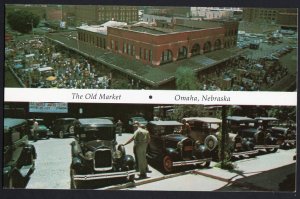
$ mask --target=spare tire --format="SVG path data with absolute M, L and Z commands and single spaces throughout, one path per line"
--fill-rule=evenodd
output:
M 207 149 L 211 151 L 215 149 L 218 144 L 218 140 L 216 136 L 212 135 L 210 135 L 206 137 L 204 141 L 204 143 Z

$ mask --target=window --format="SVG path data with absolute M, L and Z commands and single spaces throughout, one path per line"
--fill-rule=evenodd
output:
M 141 60 L 142 58 L 142 48 L 140 48 L 140 56 L 139 56 Z
M 144 59 L 147 60 L 148 60 L 148 50 L 146 48 L 144 51 Z
M 123 53 L 127 53 L 127 45 L 125 41 L 123 44 Z
M 162 54 L 161 61 L 162 63 L 171 62 L 172 60 L 172 51 L 167 49 L 168 50 L 163 51 Z
M 114 50 L 115 49 L 115 45 L 114 40 L 111 40 L 111 49 Z
M 152 50 L 149 50 L 149 60 L 151 63 L 152 59 Z
M 133 44 L 132 49 L 132 55 L 135 56 L 136 54 L 135 50 L 135 46 Z
M 187 48 L 184 46 L 183 46 L 179 48 L 178 55 L 178 59 L 182 59 L 187 57 Z
M 118 41 L 114 42 L 116 43 L 115 46 L 115 51 L 118 51 L 119 49 L 119 42 Z
M 131 49 L 131 44 L 128 44 L 128 53 L 130 56 L 132 52 Z
M 103 47 L 105 50 L 106 46 L 106 41 L 104 37 L 103 39 Z

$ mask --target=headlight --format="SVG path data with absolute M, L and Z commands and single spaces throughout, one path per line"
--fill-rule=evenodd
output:
M 122 156 L 122 152 L 118 150 L 116 150 L 113 154 L 113 158 L 116 159 L 120 159 Z
M 182 149 L 183 145 L 183 143 L 182 142 L 178 142 L 177 147 L 178 149 Z
M 198 139 L 195 143 L 195 147 L 196 149 L 200 147 L 201 144 L 199 140 Z
M 86 152 L 85 155 L 86 159 L 91 160 L 94 158 L 94 153 L 90 151 Z

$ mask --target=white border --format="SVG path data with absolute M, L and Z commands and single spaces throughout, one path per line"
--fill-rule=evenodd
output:
M 58 102 L 81 103 L 119 103 L 142 104 L 192 104 L 215 105 L 263 105 L 286 106 L 297 106 L 297 92 L 281 92 L 243 91 L 193 91 L 171 90 L 108 90 L 98 89 L 100 90 L 92 89 L 53 89 L 45 88 L 47 89 L 19 88 L 4 88 L 4 97 L 6 102 Z

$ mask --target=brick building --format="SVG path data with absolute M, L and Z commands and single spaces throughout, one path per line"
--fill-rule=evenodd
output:
M 78 24 L 82 23 L 93 24 L 99 24 L 110 20 L 114 20 L 124 22 L 131 22 L 133 21 L 137 22 L 138 20 L 138 8 L 134 6 L 113 6 L 93 5 L 63 5 L 63 17 L 66 22 L 67 20 L 67 23 L 74 22 Z
M 78 28 L 79 40 L 90 44 L 133 59 L 139 60 L 146 64 L 157 66 L 167 63 L 183 59 L 189 58 L 193 56 L 207 53 L 213 51 L 236 46 L 238 27 L 238 22 L 234 21 L 201 21 L 177 19 L 170 23 L 159 21 L 151 25 L 144 23 L 140 23 L 133 25 L 126 25 L 122 24 L 118 25 L 106 25 L 107 30 L 103 32 L 100 25 L 98 30 L 92 31 L 87 27 Z

